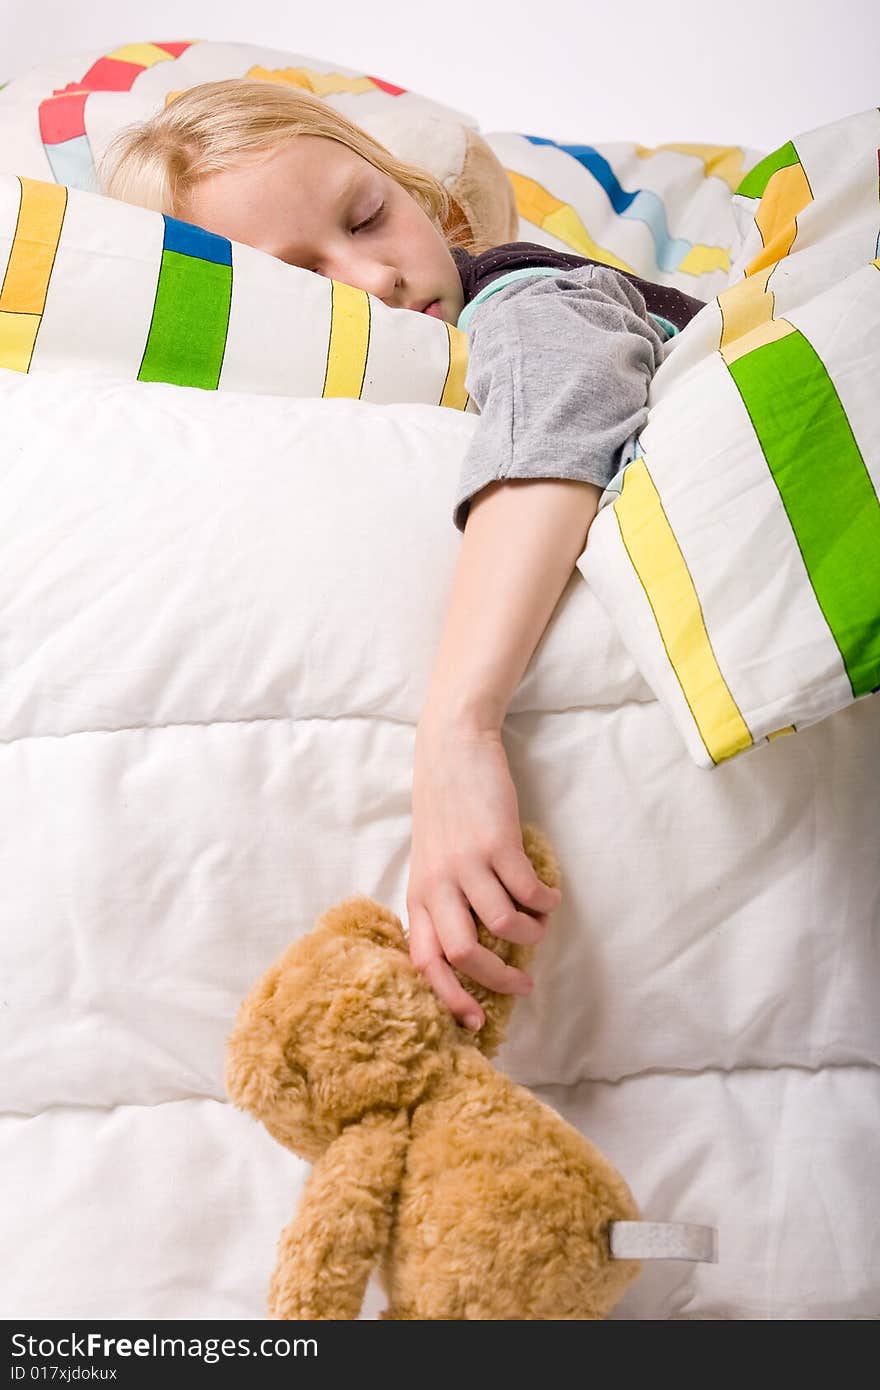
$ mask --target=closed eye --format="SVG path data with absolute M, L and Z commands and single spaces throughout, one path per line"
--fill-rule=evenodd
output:
M 353 233 L 362 230 L 377 221 L 384 210 L 384 202 L 374 214 L 363 222 L 352 229 Z

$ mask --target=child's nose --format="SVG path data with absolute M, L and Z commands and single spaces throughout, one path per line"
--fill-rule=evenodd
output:
M 378 261 L 368 261 L 362 257 L 349 260 L 345 268 L 347 275 L 336 276 L 392 306 L 396 303 L 399 278 L 395 268 Z

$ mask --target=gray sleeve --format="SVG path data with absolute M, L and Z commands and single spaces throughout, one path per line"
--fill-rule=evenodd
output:
M 664 356 L 665 333 L 649 316 L 638 288 L 610 268 L 589 266 L 514 282 L 486 299 L 474 312 L 469 332 L 469 360 L 465 384 L 481 415 L 462 467 L 453 515 L 454 526 L 464 531 L 472 497 L 490 482 L 503 479 L 564 478 L 606 486 L 618 468 L 623 445 L 646 424 L 649 382 Z

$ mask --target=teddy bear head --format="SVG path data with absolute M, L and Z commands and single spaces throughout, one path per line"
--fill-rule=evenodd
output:
M 459 1031 L 454 1020 L 412 966 L 402 925 L 392 911 L 361 895 L 347 899 L 322 915 L 311 932 L 293 943 L 258 981 L 242 1004 L 226 1049 L 226 1091 L 236 1105 L 257 1117 L 276 1140 L 313 1163 L 345 1127 L 373 1110 L 406 1109 L 417 1102 L 435 1078 L 449 1067 Z

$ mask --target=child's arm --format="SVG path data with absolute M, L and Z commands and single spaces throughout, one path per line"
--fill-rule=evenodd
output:
M 533 478 L 559 478 L 595 483 L 604 489 L 621 462 L 622 453 L 647 423 L 649 383 L 665 355 L 665 333 L 648 312 L 641 291 L 611 267 L 588 266 L 504 285 L 474 309 L 469 328 L 469 361 L 465 384 L 480 412 L 480 420 L 462 464 L 453 511 L 454 524 L 463 532 L 471 499 L 491 481 Z
M 618 466 L 624 449 L 646 422 L 649 381 L 663 356 L 663 333 L 650 318 L 639 290 L 608 267 L 581 268 L 503 286 L 474 310 L 467 384 L 482 415 L 463 465 L 453 517 L 464 537 L 442 638 L 416 740 L 413 785 L 413 838 L 407 902 L 411 959 L 459 1021 L 481 1020 L 480 1011 L 449 967 L 497 992 L 526 992 L 527 978 L 478 945 L 471 908 L 489 928 L 513 941 L 539 942 L 558 899 L 537 877 L 522 848 L 517 800 L 500 734 L 508 704 L 582 552 L 602 491 Z
M 411 958 L 435 992 L 461 1022 L 482 1015 L 447 963 L 451 960 L 464 974 L 501 993 L 518 992 L 526 977 L 477 944 L 470 904 L 490 929 L 500 916 L 507 939 L 532 943 L 542 938 L 547 921 L 510 910 L 511 897 L 535 914 L 548 914 L 558 903 L 560 894 L 541 883 L 523 849 L 518 806 L 501 739 L 501 728 L 509 702 L 580 556 L 603 489 L 594 484 L 556 479 L 493 483 L 483 489 L 471 505 L 428 696 L 418 725 L 413 784 L 413 852 L 407 901 Z

